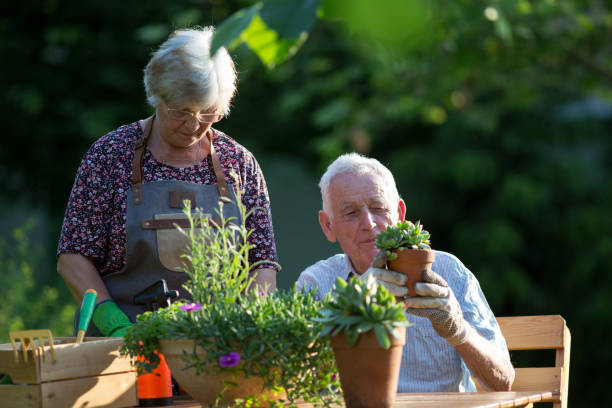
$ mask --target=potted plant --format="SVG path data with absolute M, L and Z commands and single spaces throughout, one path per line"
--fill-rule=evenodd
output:
M 219 226 L 199 213 L 192 214 L 187 204 L 184 210 L 191 223 L 191 229 L 186 233 L 191 244 L 186 257 L 190 266 L 184 271 L 192 278 L 184 285 L 194 299 L 189 302 L 180 302 L 154 312 L 147 312 L 137 317 L 137 321 L 127 332 L 122 353 L 131 355 L 139 373 L 150 372 L 159 362 L 158 350 L 164 355 L 172 374 L 186 391 L 204 406 L 285 406 L 301 399 L 318 406 L 335 404 L 340 398 L 333 390 L 339 388 L 333 354 L 328 342 L 319 337 L 323 324 L 312 320 L 323 305 L 312 293 L 297 293 L 295 287 L 290 291 L 277 290 L 269 293 L 253 288 L 248 257 L 249 244 L 247 239 L 250 233 L 243 225 L 232 224 L 221 216 Z M 244 221 L 251 213 L 246 213 L 238 195 L 238 204 Z
M 383 286 L 376 285 L 375 277 L 371 276 L 364 282 L 354 276 L 349 283 L 338 277 L 335 286 L 331 293 L 326 297 L 325 306 L 320 312 L 321 317 L 314 319 L 324 324 L 321 336 L 331 335 L 330 343 L 334 351 L 344 398 L 347 408 L 378 407 L 391 407 L 395 399 L 401 360 L 402 348 L 405 342 L 406 328 L 410 326 L 404 314 L 403 308 Z
M 404 273 L 408 278 L 406 285 L 408 287 L 410 296 L 414 296 L 414 283 L 421 280 L 423 272 L 431 267 L 435 259 L 435 253 L 430 247 L 430 235 L 428 231 L 424 230 L 419 220 L 415 223 L 405 220 L 387 228 L 379 233 L 375 240 L 375 244 L 378 249 L 386 251 L 387 265 L 390 270 Z

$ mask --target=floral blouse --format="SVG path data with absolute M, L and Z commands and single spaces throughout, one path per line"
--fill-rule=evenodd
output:
M 92 258 L 101 276 L 120 270 L 126 263 L 126 223 L 127 191 L 131 188 L 132 164 L 135 142 L 142 137 L 143 132 L 139 122 L 134 122 L 109 133 L 95 142 L 84 157 L 78 170 L 64 217 L 57 253 L 73 253 Z M 246 220 L 246 228 L 253 231 L 248 240 L 253 246 L 249 255 L 251 263 L 263 260 L 277 262 L 277 257 L 268 194 L 264 178 L 256 159 L 249 151 L 222 132 L 212 129 L 213 143 L 220 160 L 227 183 L 236 184 L 229 172 L 234 171 L 239 176 L 239 184 L 243 190 L 242 202 L 248 210 L 257 207 L 262 209 L 253 212 Z M 210 155 L 199 164 L 185 168 L 174 168 L 156 160 L 147 148 L 143 160 L 144 181 L 176 180 L 208 185 L 217 184 Z M 269 267 L 278 269 L 274 264 L 262 263 L 257 268 Z

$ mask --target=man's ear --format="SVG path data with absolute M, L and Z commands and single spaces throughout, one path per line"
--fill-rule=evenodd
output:
M 329 216 L 325 212 L 321 210 L 318 214 L 318 219 L 324 234 L 325 234 L 326 238 L 331 242 L 336 242 L 336 236 L 332 228 L 331 224 L 331 220 Z
M 398 219 L 399 221 L 403 221 L 405 218 L 406 211 L 406 207 L 405 202 L 401 199 L 399 199 L 397 211 L 398 211 Z

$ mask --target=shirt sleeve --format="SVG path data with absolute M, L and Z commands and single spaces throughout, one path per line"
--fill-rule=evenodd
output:
M 249 262 L 252 264 L 263 261 L 253 269 L 268 268 L 279 270 L 272 220 L 269 198 L 267 188 L 263 174 L 255 158 L 249 152 L 246 156 L 245 170 L 242 182 L 243 190 L 242 202 L 248 211 L 253 210 L 252 214 L 247 218 L 245 223 L 247 230 L 252 231 L 248 241 L 254 247 L 250 250 L 249 257 Z
M 108 161 L 103 152 L 94 144 L 84 157 L 77 172 L 65 213 L 57 251 L 58 255 L 62 253 L 73 253 L 100 259 L 104 258 L 108 248 L 108 230 L 110 223 L 109 214 L 113 213 L 108 208 L 112 200 L 110 181 L 110 172 L 104 163 Z
M 507 346 L 496 319 L 482 291 L 478 281 L 471 271 L 458 260 L 456 260 L 457 275 L 463 277 L 463 283 L 461 287 L 455 294 L 455 295 L 461 306 L 465 320 L 484 337 L 503 353 L 508 354 Z
M 352 270 L 349 259 L 343 254 L 338 254 L 327 259 L 319 261 L 305 269 L 299 276 L 296 285 L 296 289 L 300 291 L 305 292 L 316 290 L 316 294 L 322 301 L 328 293 L 332 290 L 335 285 L 337 277 L 345 278 Z

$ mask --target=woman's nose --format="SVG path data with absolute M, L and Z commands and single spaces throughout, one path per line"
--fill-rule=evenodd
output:
M 185 121 L 184 125 L 189 129 L 193 131 L 196 131 L 201 125 L 201 123 L 196 118 L 192 116 L 191 118 Z

